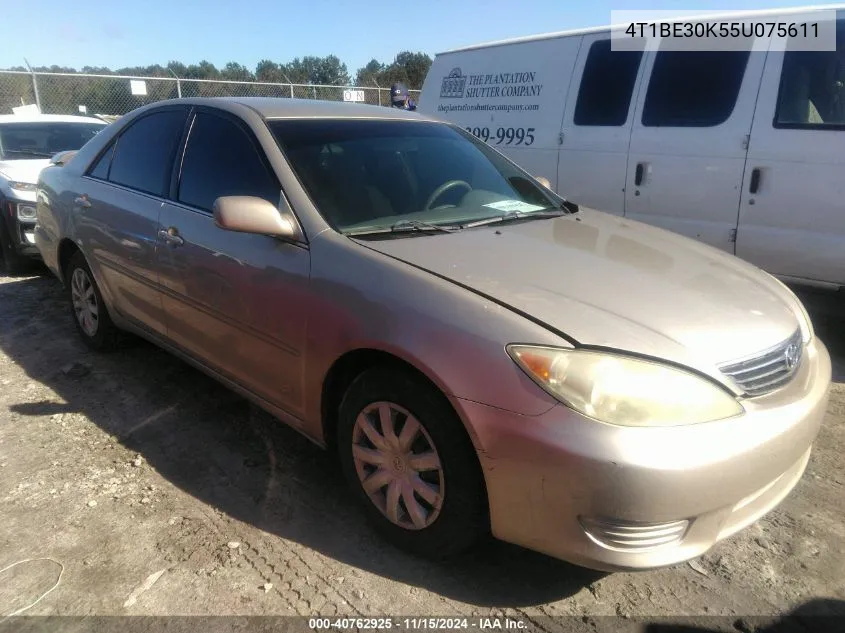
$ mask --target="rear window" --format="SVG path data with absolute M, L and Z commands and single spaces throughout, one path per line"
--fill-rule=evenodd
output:
M 20 160 L 48 158 L 61 151 L 78 150 L 107 125 L 90 122 L 12 122 L 0 124 L 0 156 L 5 160 Z

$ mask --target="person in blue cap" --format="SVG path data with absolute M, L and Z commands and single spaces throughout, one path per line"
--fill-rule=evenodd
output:
M 403 83 L 394 83 L 391 87 L 391 107 L 399 108 L 409 110 L 416 110 L 416 103 L 410 96 L 407 86 Z

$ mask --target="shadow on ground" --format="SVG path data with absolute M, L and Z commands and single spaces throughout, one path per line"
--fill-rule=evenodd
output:
M 603 575 L 492 540 L 468 555 L 448 563 L 433 563 L 411 557 L 394 549 L 375 536 L 353 503 L 331 456 L 209 378 L 157 348 L 141 341 L 123 352 L 101 355 L 89 352 L 77 338 L 62 289 L 57 281 L 44 274 L 0 284 L 0 348 L 31 377 L 55 391 L 67 404 L 22 402 L 9 408 L 20 415 L 44 415 L 79 411 L 130 449 L 139 452 L 151 467 L 185 492 L 235 518 L 347 564 L 460 601 L 481 606 L 514 607 L 546 603 L 571 596 Z M 84 371 L 68 370 L 71 363 L 80 363 Z

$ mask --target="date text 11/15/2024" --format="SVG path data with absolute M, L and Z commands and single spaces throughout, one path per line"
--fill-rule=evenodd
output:
M 524 630 L 529 627 L 522 620 L 505 617 L 481 617 L 473 618 L 457 617 L 453 618 L 445 617 L 413 617 L 393 618 L 389 617 L 357 618 L 326 618 L 317 617 L 308 619 L 308 628 L 313 631 L 328 630 L 389 630 L 393 629 L 437 631 L 452 630 Z
M 534 135 L 535 127 L 527 128 L 499 127 L 492 130 L 488 127 L 475 127 L 469 126 L 464 128 L 466 131 L 485 142 L 498 145 L 502 144 L 509 145 L 524 145 L 528 146 L 533 144 L 535 139 Z

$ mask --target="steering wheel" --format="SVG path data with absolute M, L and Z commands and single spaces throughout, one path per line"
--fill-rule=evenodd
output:
M 429 197 L 423 210 L 430 210 L 434 202 L 447 191 L 458 186 L 466 188 L 468 191 L 472 191 L 472 186 L 467 182 L 460 180 L 451 180 L 443 184 L 436 189 L 434 191 Z

